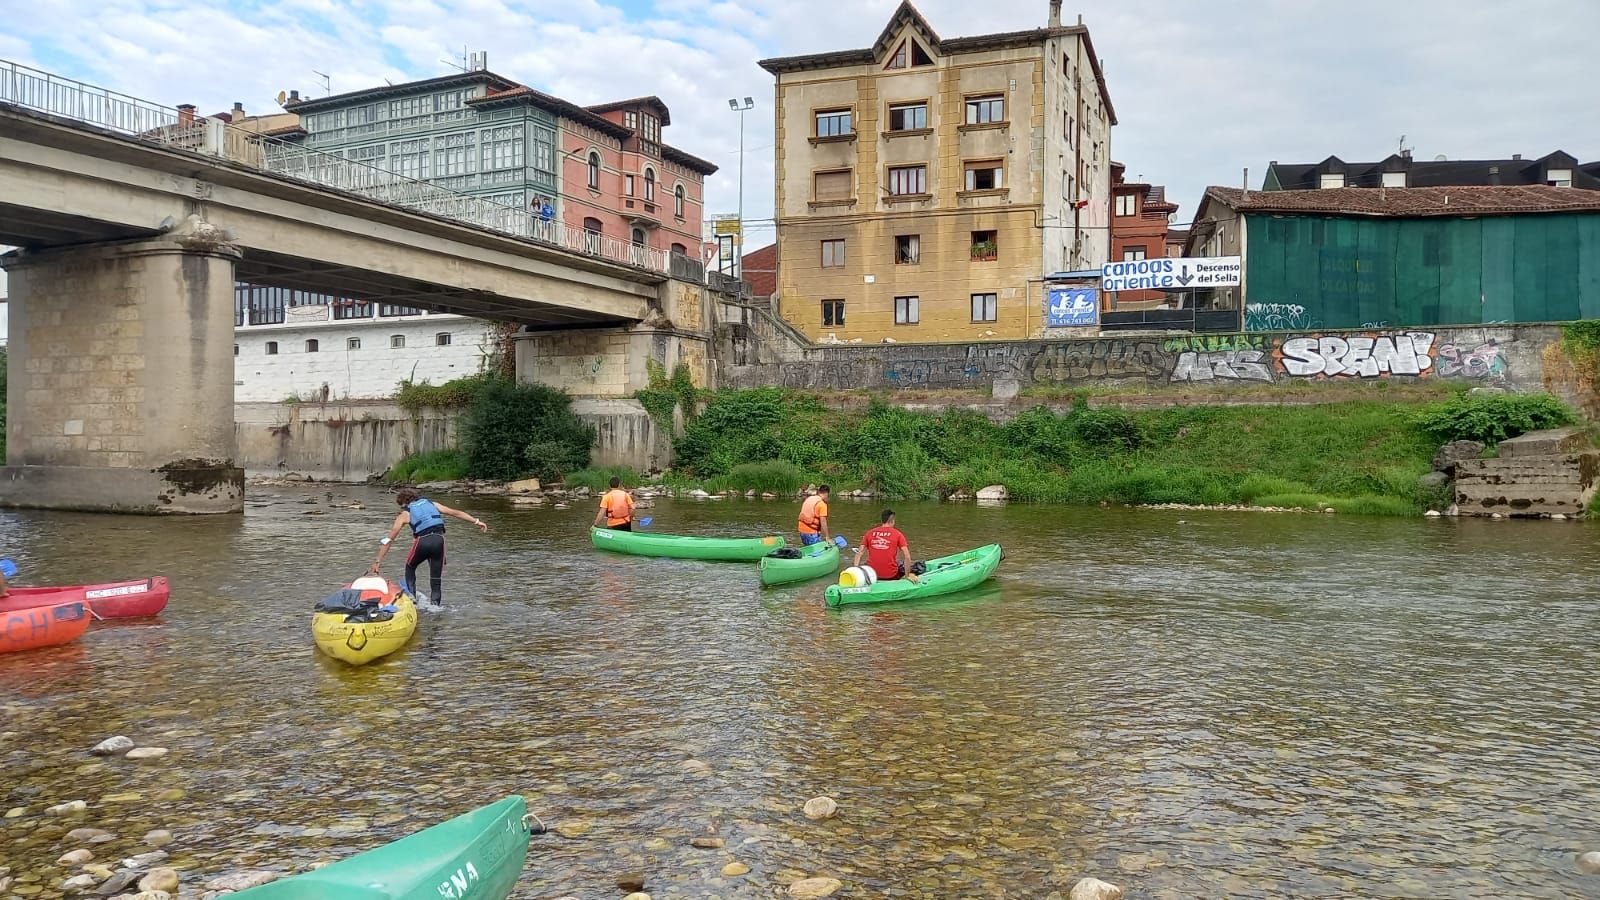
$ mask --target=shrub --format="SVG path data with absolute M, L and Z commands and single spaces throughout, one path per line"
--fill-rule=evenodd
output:
M 786 408 L 785 392 L 776 388 L 762 388 L 752 390 L 719 392 L 693 421 L 686 425 L 684 433 L 675 443 L 677 465 L 702 478 L 724 474 L 740 463 L 755 459 L 778 458 L 778 428 L 794 410 Z
M 718 491 L 728 490 L 739 492 L 753 491 L 783 494 L 795 494 L 807 480 L 805 472 L 793 463 L 781 460 L 770 460 L 765 462 L 745 463 L 733 467 L 727 474 L 711 480 L 707 485 L 707 490 Z
M 507 379 L 491 378 L 478 388 L 461 421 L 461 442 L 468 464 L 468 473 L 474 477 L 508 481 L 529 476 L 552 481 L 565 472 L 587 467 L 595 432 L 572 412 L 568 394 L 545 385 L 516 383 Z
M 567 488 L 585 487 L 597 492 L 609 489 L 610 479 L 614 477 L 620 478 L 623 486 L 631 489 L 642 483 L 642 477 L 636 470 L 626 466 L 585 468 L 565 474 L 562 481 Z
M 864 458 L 861 468 L 866 484 L 883 497 L 891 499 L 939 499 L 939 484 L 934 472 L 934 461 L 928 453 L 919 446 L 911 443 L 894 445 L 885 455 Z
M 1439 441 L 1472 440 L 1491 445 L 1528 432 L 1572 424 L 1578 420 L 1572 410 L 1556 398 L 1545 394 L 1484 394 L 1466 393 L 1431 406 L 1418 416 L 1417 424 Z
M 501 380 L 485 373 L 452 380 L 436 386 L 427 381 L 413 382 L 408 379 L 401 381 L 394 399 L 398 405 L 409 412 L 415 412 L 423 408 L 456 409 L 467 407 L 483 387 L 495 380 Z
M 466 455 L 458 449 L 454 448 L 409 455 L 393 466 L 385 476 L 390 483 L 417 483 L 458 480 L 465 477 L 468 469 Z
M 1038 406 L 1025 411 L 1005 426 L 1004 435 L 1008 444 L 1017 449 L 1031 452 L 1053 462 L 1066 463 L 1071 457 L 1071 434 L 1063 420 L 1046 407 Z
M 1117 409 L 1093 409 L 1080 407 L 1072 412 L 1067 421 L 1069 435 L 1087 449 L 1101 453 L 1124 452 L 1137 449 L 1143 443 L 1138 425 L 1128 413 Z

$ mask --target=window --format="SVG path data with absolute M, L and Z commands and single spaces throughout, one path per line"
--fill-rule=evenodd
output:
M 971 294 L 971 321 L 975 323 L 995 322 L 997 317 L 997 295 L 993 293 Z
M 992 261 L 998 258 L 997 232 L 993 230 L 983 230 L 971 232 L 971 258 L 976 261 Z
M 309 339 L 305 341 L 304 350 L 307 353 L 315 353 L 319 352 L 319 341 L 315 339 Z
M 268 341 L 265 345 L 265 355 L 278 355 L 279 349 L 277 341 Z
M 1573 184 L 1573 175 L 1571 169 L 1556 169 L 1552 168 L 1547 170 L 1547 176 L 1546 181 L 1547 185 L 1561 187 L 1571 187 Z
M 917 324 L 919 320 L 918 303 L 918 297 L 912 296 L 894 298 L 895 310 L 895 324 L 902 325 Z
M 471 133 L 445 135 L 435 142 L 439 145 L 435 151 L 434 169 L 435 175 L 441 177 L 470 174 L 475 171 L 474 160 L 474 147 L 475 135 Z
M 1137 215 L 1137 196 L 1133 194 L 1125 194 L 1117 194 L 1115 215 L 1119 217 L 1127 217 Z
M 680 243 L 673 243 L 670 247 L 670 252 L 675 255 L 684 256 L 688 256 L 688 251 L 686 246 Z
M 346 343 L 348 351 L 353 351 L 361 349 L 361 339 L 358 337 L 349 337 Z
M 996 190 L 1004 188 L 1004 170 L 1002 161 L 993 161 L 970 162 L 965 165 L 965 189 L 969 191 Z
M 390 345 L 391 349 L 399 349 L 404 348 L 406 344 L 405 337 L 403 334 L 390 335 Z
M 890 132 L 927 129 L 927 106 L 926 102 L 906 104 L 897 104 L 889 106 L 889 128 Z
M 625 185 L 624 194 L 631 197 L 636 195 L 635 186 L 635 176 L 631 174 L 626 174 L 624 178 Z
M 889 180 L 889 194 L 897 196 L 926 194 L 926 165 L 903 167 L 893 167 L 888 170 Z
M 644 175 L 644 199 L 646 203 L 655 203 L 656 176 L 652 168 L 646 168 Z
M 986 95 L 984 96 L 967 98 L 965 106 L 966 112 L 966 124 L 990 124 L 1004 122 L 1005 118 L 1004 108 L 1005 104 L 1003 95 Z
M 644 139 L 650 142 L 659 142 L 660 138 L 659 121 L 652 115 L 646 113 L 641 115 Z
M 591 152 L 589 156 L 588 165 L 588 187 L 592 190 L 598 190 L 600 186 L 601 159 L 597 152 Z
M 435 335 L 435 342 L 436 346 L 450 346 L 453 342 L 453 335 L 449 332 L 442 332 Z
M 1124 249 L 1122 257 L 1123 261 L 1137 261 L 1147 259 L 1147 249 L 1144 247 L 1128 247 Z
M 396 142 L 393 146 L 390 156 L 390 168 L 395 174 L 407 179 L 420 180 L 428 178 L 430 155 L 426 138 Z
M 1407 176 L 1405 172 L 1387 172 L 1382 174 L 1382 186 L 1386 188 L 1403 188 L 1407 186 Z
M 633 129 L 637 129 L 637 113 L 633 111 L 626 111 L 624 114 L 624 125 L 628 128 Z
M 683 184 L 678 184 L 674 190 L 674 213 L 676 218 L 680 220 L 685 219 L 686 197 L 686 192 Z
M 841 299 L 822 300 L 822 327 L 842 327 L 845 323 L 845 301 Z
M 481 148 L 481 171 L 490 171 L 521 168 L 524 164 L 524 142 L 522 129 L 517 127 L 499 127 L 485 131 Z
M 236 358 L 239 354 L 240 349 L 239 345 L 235 344 L 233 346 L 233 354 Z
M 891 57 L 885 68 L 890 69 L 901 69 L 910 67 L 932 65 L 932 60 L 924 49 L 914 39 L 903 42 Z
M 901 235 L 896 237 L 895 260 L 896 265 L 914 265 L 920 263 L 920 235 Z
M 814 175 L 814 200 L 819 201 L 832 201 L 849 200 L 853 198 L 853 182 L 851 170 L 819 172 Z
M 1319 180 L 1319 189 L 1335 189 L 1345 187 L 1345 176 L 1342 174 L 1322 174 Z
M 816 130 L 816 137 L 834 137 L 845 136 L 853 134 L 852 111 L 848 109 L 838 110 L 820 111 L 815 114 Z
M 585 233 L 585 250 L 590 253 L 599 253 L 602 245 L 602 223 L 597 218 L 587 217 L 583 221 L 583 226 Z
M 631 233 L 631 241 L 634 246 L 641 246 L 645 245 L 647 240 L 645 231 L 642 228 L 634 227 Z
M 600 220 L 592 217 L 586 217 L 583 221 L 583 227 L 586 232 L 592 235 L 599 235 L 603 233 L 603 225 Z
M 846 258 L 846 242 L 842 239 L 821 241 L 821 264 L 823 268 L 844 267 Z

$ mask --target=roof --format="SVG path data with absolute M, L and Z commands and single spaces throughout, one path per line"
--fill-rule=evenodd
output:
M 909 27 L 923 34 L 931 50 L 942 55 L 1017 47 L 1037 46 L 1052 38 L 1075 35 L 1082 39 L 1111 124 L 1118 124 L 1099 59 L 1094 51 L 1087 27 L 1080 25 L 1046 27 L 1020 31 L 941 39 L 911 0 L 903 0 L 872 47 L 806 55 L 772 58 L 759 61 L 761 67 L 774 75 L 809 70 L 872 64 L 890 53 L 890 44 L 903 28 Z
M 741 260 L 741 275 L 743 280 L 750 284 L 752 293 L 758 297 L 767 297 L 777 293 L 778 258 L 777 245 L 773 244 L 745 254 Z
M 479 108 L 490 107 L 503 104 L 526 103 L 580 123 L 623 140 L 633 134 L 632 130 L 606 119 L 584 107 L 524 85 L 514 85 L 508 88 L 492 92 L 484 96 L 467 100 L 468 105 Z
M 392 84 L 320 98 L 305 98 L 299 101 L 291 101 L 283 105 L 284 110 L 304 113 L 390 97 L 460 86 L 486 84 L 493 90 L 506 90 L 517 86 L 516 82 L 488 71 L 456 72 L 445 76 L 398 84 Z
M 1600 212 L 1600 191 L 1542 186 L 1462 186 L 1376 189 L 1360 188 L 1284 191 L 1250 191 L 1247 197 L 1241 188 L 1207 187 L 1204 203 L 1217 202 L 1239 212 L 1286 214 L 1317 214 L 1341 216 L 1375 216 L 1388 217 L 1475 216 L 1572 212 Z
M 1190 233 L 1190 229 L 1169 228 L 1166 239 L 1166 243 L 1171 244 L 1181 244 L 1186 242 Z
M 704 176 L 708 176 L 718 171 L 719 167 L 712 163 L 669 145 L 661 144 L 662 157 L 668 161 L 678 163 L 698 172 Z
M 601 114 L 618 110 L 648 106 L 654 108 L 660 117 L 662 126 L 667 126 L 671 124 L 670 111 L 663 101 L 656 95 L 642 97 L 602 104 L 587 106 L 588 110 L 597 114 Z
M 1316 189 L 1322 174 L 1343 174 L 1350 186 L 1379 187 L 1383 173 L 1406 172 L 1408 187 L 1521 185 L 1544 185 L 1546 168 L 1574 168 L 1574 186 L 1600 190 L 1600 162 L 1580 166 L 1574 156 L 1558 150 L 1539 158 L 1484 159 L 1476 160 L 1418 160 L 1406 155 L 1395 154 L 1376 162 L 1347 162 L 1334 155 L 1316 163 L 1270 163 L 1263 183 L 1266 190 Z

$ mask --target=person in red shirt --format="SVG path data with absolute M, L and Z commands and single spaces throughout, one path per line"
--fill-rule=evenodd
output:
M 912 559 L 906 537 L 895 526 L 895 513 L 891 510 L 884 510 L 881 516 L 881 525 L 867 532 L 855 554 L 853 565 L 858 566 L 862 564 L 863 555 L 880 580 L 894 580 L 904 577 Z

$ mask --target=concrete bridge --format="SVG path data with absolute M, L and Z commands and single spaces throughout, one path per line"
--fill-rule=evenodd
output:
M 482 201 L 315 153 L 277 161 L 259 136 L 227 129 L 220 121 L 180 122 L 175 111 L 57 79 L 40 85 L 0 63 L 0 243 L 20 247 L 0 260 L 11 276 L 7 465 L 0 473 L 0 505 L 138 512 L 240 512 L 244 474 L 236 463 L 233 384 L 234 283 L 243 281 L 512 322 L 525 326 L 518 353 L 519 376 L 557 382 L 562 376 L 561 359 L 541 359 L 555 348 L 602 344 L 627 365 L 613 386 L 618 393 L 643 384 L 645 360 L 705 360 L 711 322 L 695 272 L 675 281 L 665 256 Z

